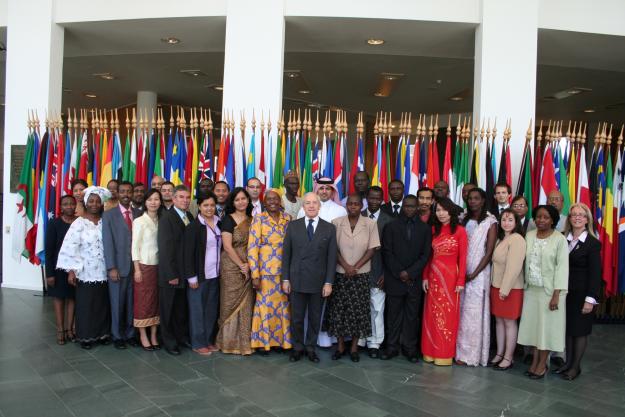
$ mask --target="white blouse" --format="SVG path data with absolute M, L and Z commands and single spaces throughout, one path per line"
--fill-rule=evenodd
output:
M 138 261 L 144 265 L 158 265 L 158 246 L 157 241 L 158 223 L 152 220 L 147 213 L 145 213 L 133 221 L 132 245 L 131 249 L 132 261 Z
M 78 280 L 85 282 L 107 282 L 107 273 L 105 265 L 102 236 L 102 220 L 100 219 L 97 225 L 85 218 L 78 217 L 71 225 L 65 237 L 58 255 L 57 268 L 67 271 L 74 271 Z

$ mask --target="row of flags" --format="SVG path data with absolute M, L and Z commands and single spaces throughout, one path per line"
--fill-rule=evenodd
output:
M 60 214 L 60 197 L 71 192 L 71 182 L 77 178 L 85 179 L 89 185 L 105 185 L 112 179 L 148 184 L 153 176 L 158 175 L 174 183 L 187 185 L 194 194 L 199 182 L 206 178 L 236 186 L 244 185 L 252 177 L 259 178 L 264 188 L 283 187 L 284 175 L 294 171 L 300 179 L 300 194 L 312 191 L 315 178 L 322 177 L 333 178 L 341 198 L 354 190 L 354 175 L 370 166 L 371 184 L 381 186 L 388 201 L 388 183 L 396 178 L 405 184 L 405 194 L 415 194 L 422 186 L 432 188 L 440 179 L 448 183 L 452 200 L 462 207 L 462 187 L 470 182 L 484 189 L 491 199 L 496 183 L 512 184 L 510 145 L 511 131 L 508 123 L 499 144 L 496 127 L 470 130 L 471 119 L 459 119 L 456 129 L 447 128 L 444 140 L 439 140 L 438 120 L 431 119 L 427 128 L 425 117 L 420 116 L 414 139 L 411 135 L 410 114 L 402 114 L 398 137 L 391 135 L 390 115 L 378 115 L 374 129 L 374 136 L 367 154 L 363 113 L 359 114 L 351 162 L 347 156 L 348 129 L 345 112 L 339 113 L 333 130 L 326 113 L 326 122 L 321 130 L 318 115 L 313 135 L 311 111 L 305 111 L 303 125 L 292 114 L 286 130 L 283 116 L 276 133 L 262 121 L 258 131 L 253 120 L 251 130 L 235 128 L 234 117 L 224 116 L 220 137 L 214 138 L 211 115 L 200 110 L 200 118 L 192 111 L 188 126 L 183 111 L 167 130 L 161 112 L 151 128 L 140 120 L 138 129 L 128 128 L 122 145 L 118 122 L 102 123 L 89 129 L 86 124 L 68 123 L 69 127 L 64 130 L 61 123 L 50 123 L 41 134 L 38 124 L 29 121 L 26 153 L 18 187 L 18 202 L 13 239 L 13 255 L 26 257 L 33 265 L 45 262 L 43 243 L 48 220 Z M 613 153 L 608 139 L 612 136 L 605 125 L 599 130 L 588 161 L 580 127 L 573 126 L 573 134 L 562 135 L 561 128 L 549 127 L 543 141 L 542 124 L 534 141 L 528 129 L 515 194 L 526 196 L 529 208 L 544 202 L 551 191 L 560 190 L 564 197 L 563 214 L 567 215 L 571 203 L 582 202 L 591 207 L 602 246 L 603 277 L 607 296 L 625 292 L 625 262 L 618 260 L 625 259 L 625 194 L 623 190 L 625 163 L 621 146 Z M 371 156 L 370 164 L 366 165 L 366 154 Z

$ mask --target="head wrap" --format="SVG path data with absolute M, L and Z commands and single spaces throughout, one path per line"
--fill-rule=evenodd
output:
M 84 191 L 84 200 L 85 206 L 89 198 L 92 194 L 96 194 L 100 197 L 102 204 L 109 200 L 112 196 L 110 192 L 107 188 L 96 186 L 89 186 Z
M 299 181 L 299 177 L 298 175 L 295 171 L 291 170 L 290 170 L 285 174 L 284 175 L 284 180 L 286 180 L 288 178 L 297 178 Z
M 333 190 L 332 196 L 329 198 L 338 204 L 342 204 L 341 203 L 339 196 L 338 190 L 335 185 L 333 179 L 332 179 L 328 177 L 321 177 L 316 180 L 316 181 L 313 192 L 318 193 L 319 188 L 323 185 L 325 185 L 330 186 Z

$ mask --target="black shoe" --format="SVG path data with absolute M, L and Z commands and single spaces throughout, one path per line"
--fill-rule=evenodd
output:
M 581 369 L 574 375 L 572 375 L 566 372 L 562 373 L 561 375 L 562 379 L 569 381 L 573 381 L 575 379 L 581 374 L 582 370 Z
M 89 350 L 92 348 L 92 344 L 89 342 L 81 342 L 80 345 L 82 349 Z
M 358 352 L 350 352 L 350 358 L 352 362 L 359 362 L 360 359 L 359 354 Z
M 114 341 L 114 346 L 116 349 L 123 350 L 127 348 L 127 346 L 124 340 L 119 339 Z
M 553 373 L 558 374 L 563 374 L 570 369 L 566 364 L 554 370 Z
M 419 361 L 418 356 L 416 353 L 414 354 L 405 355 L 408 361 L 412 363 L 418 363 Z
M 155 350 L 153 346 L 152 345 L 146 346 L 148 347 L 141 345 L 142 349 L 145 351 L 146 351 L 150 352 Z
M 489 360 L 487 364 L 488 367 L 492 367 L 496 365 L 503 360 L 503 356 L 498 354 L 494 356 L 493 359 Z M 496 359 L 499 358 L 499 360 Z
M 107 336 L 99 340 L 99 342 L 100 344 L 105 346 L 110 344 L 111 343 L 111 339 Z
M 492 367 L 494 368 L 492 369 L 499 371 L 506 371 L 514 367 L 514 363 L 513 361 L 506 358 L 504 358 Z M 503 360 L 507 360 L 509 361 L 509 365 L 504 367 L 500 366 L 501 362 L 505 361 Z
M 190 349 L 192 349 L 192 347 L 190 343 L 185 341 L 186 342 L 179 343 L 179 346 Z
M 565 361 L 560 357 L 552 356 L 550 360 L 550 362 L 559 368 L 565 365 Z
M 126 340 L 126 344 L 132 347 L 138 347 L 140 344 L 137 339 L 133 337 L 134 338 L 131 338 Z
M 375 348 L 371 348 L 373 349 L 369 349 L 368 354 L 370 358 L 375 359 L 379 358 L 380 354 L 380 353 L 379 349 Z
M 530 379 L 535 380 L 543 379 L 545 376 L 547 372 L 547 369 L 545 369 L 545 371 L 541 374 L 530 374 L 529 377 Z
M 152 345 L 153 350 L 161 350 L 161 346 L 158 344 L 154 344 L 156 345 Z
M 332 358 L 332 360 L 337 360 L 341 359 L 341 357 L 346 353 L 343 351 L 339 351 L 338 349 L 333 353 Z
M 269 356 L 270 351 L 262 349 L 258 350 L 257 349 L 257 353 L 261 356 L 265 357 Z
M 176 346 L 172 348 L 165 348 L 166 352 L 170 354 L 170 355 L 177 356 L 181 354 L 180 350 L 178 346 Z
M 379 358 L 382 360 L 389 360 L 397 356 L 398 356 L 398 352 L 394 351 L 384 351 L 380 354 Z
M 310 351 L 306 353 L 308 358 L 311 362 L 316 363 L 320 362 L 320 360 L 315 351 Z
M 296 362 L 300 360 L 303 352 L 293 349 L 290 354 L 289 357 L 289 361 L 292 362 Z

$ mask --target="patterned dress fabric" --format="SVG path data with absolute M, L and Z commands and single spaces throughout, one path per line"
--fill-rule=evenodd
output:
M 460 317 L 456 351 L 456 360 L 464 362 L 468 365 L 473 366 L 481 365 L 486 366 L 488 362 L 490 341 L 490 303 L 489 299 L 491 275 L 491 266 L 487 265 L 472 281 L 466 283 L 465 288 L 460 297 Z M 492 224 L 498 222 L 493 215 L 489 214 L 479 225 L 476 220 L 470 220 L 466 225 L 466 231 L 468 239 L 467 273 L 472 273 L 485 255 L 488 231 Z
M 248 245 L 248 261 L 252 279 L 260 279 L 260 288 L 256 293 L 256 297 L 252 319 L 251 347 L 255 349 L 270 350 L 273 346 L 289 350 L 292 346 L 288 297 L 281 289 L 281 275 L 283 243 L 287 225 L 290 219 L 289 215 L 281 212 L 277 223 L 267 212 L 263 212 L 255 216 L 250 227 Z
M 251 323 L 254 298 L 254 294 L 250 278 L 242 274 L 238 265 L 232 260 L 225 250 L 222 255 L 220 269 L 220 307 L 219 330 L 216 341 L 217 347 L 224 353 L 247 355 L 252 353 L 250 341 L 251 335 Z M 222 223 L 221 232 L 232 232 L 232 245 L 238 256 L 242 260 L 247 258 L 247 251 L 250 223 L 250 219 L 245 219 L 241 223 L 234 225 L 234 221 L 230 215 L 226 215 Z
M 450 225 L 444 225 L 436 237 L 433 229 L 432 250 L 432 257 L 423 274 L 423 279 L 428 280 L 429 288 L 425 298 L 422 330 L 421 347 L 425 360 L 450 364 L 455 354 L 459 317 L 459 295 L 455 290 L 456 286 L 464 286 L 466 273 L 467 243 L 467 237 L 465 229 L 459 224 L 452 235 Z

